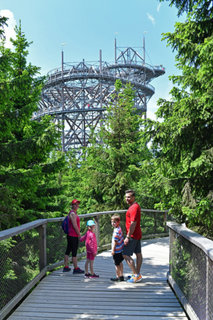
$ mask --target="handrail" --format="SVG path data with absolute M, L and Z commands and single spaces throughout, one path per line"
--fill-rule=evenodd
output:
M 201 235 L 189 229 L 184 225 L 181 225 L 177 223 L 173 222 L 167 222 L 167 226 L 174 231 L 179 234 L 199 248 L 213 261 L 213 241 L 204 237 Z
M 168 276 L 168 281 L 178 297 L 191 320 L 210 320 L 213 313 L 213 281 L 212 283 L 213 275 L 213 241 L 204 237 L 197 233 L 187 228 L 184 224 L 182 225 L 172 222 L 167 222 L 167 226 L 169 227 L 170 241 L 170 256 L 169 258 L 170 264 Z
M 19 226 L 0 231 L 0 241 L 19 234 L 23 232 L 28 231 L 34 228 L 36 228 L 46 223 L 51 222 L 57 221 L 61 221 L 65 218 L 63 217 L 59 217 L 57 218 L 39 219 Z M 79 215 L 80 219 L 108 214 L 118 213 L 124 213 L 127 211 L 125 210 L 114 210 L 112 211 L 94 212 L 86 214 L 83 214 Z M 169 210 L 165 210 L 143 209 L 142 207 L 141 211 L 143 212 L 152 213 L 162 213 L 166 214 L 170 211 Z
M 32 222 L 27 223 L 20 226 L 15 227 L 1 231 L 0 232 L 0 241 L 3 240 L 7 239 L 11 237 L 22 233 L 38 227 L 48 222 L 48 219 L 39 219 Z
M 65 248 L 66 239 L 60 226 L 61 222 L 65 217 L 60 217 L 56 218 L 41 219 L 30 222 L 23 225 L 12 228 L 6 230 L 0 231 L 0 288 L 1 286 L 0 297 L 1 302 L 0 309 L 0 319 L 3 319 L 38 282 L 45 276 L 47 271 L 50 271 L 57 267 L 63 265 L 62 254 Z M 96 234 L 99 250 L 103 250 L 110 244 L 111 232 L 111 222 L 103 216 L 111 215 L 115 213 L 122 214 L 127 210 L 115 210 L 111 211 L 95 212 L 79 215 L 80 219 L 85 220 L 94 217 L 97 225 Z M 163 211 L 148 209 L 141 209 L 145 218 L 149 217 L 148 223 L 153 220 L 153 230 L 157 230 L 157 226 L 161 228 L 161 235 L 165 235 L 166 223 L 168 210 Z M 102 223 L 106 223 L 106 231 L 104 224 L 104 229 L 99 227 Z M 32 277 L 30 281 L 27 280 L 32 273 Z M 150 225 L 147 225 L 147 230 L 150 230 Z M 33 262 L 33 266 L 29 265 L 29 262 Z M 81 224 L 86 226 L 86 222 Z M 145 220 L 143 226 L 145 229 Z M 25 275 L 25 272 L 30 272 Z M 17 255 L 17 249 L 19 253 Z

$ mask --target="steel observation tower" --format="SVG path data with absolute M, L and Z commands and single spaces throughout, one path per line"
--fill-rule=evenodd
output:
M 55 122 L 61 124 L 63 129 L 61 134 L 62 146 L 62 151 L 67 151 L 72 148 L 79 149 L 88 144 L 92 128 L 98 128 L 100 121 L 104 116 L 105 107 L 109 104 L 111 94 L 114 92 L 114 85 L 116 80 L 119 79 L 125 84 L 130 82 L 135 92 L 135 106 L 140 114 L 146 119 L 147 103 L 155 91 L 154 87 L 150 84 L 151 80 L 164 74 L 166 69 L 162 66 L 153 66 L 146 63 L 145 56 L 145 40 L 143 40 L 142 56 L 135 49 L 130 47 L 126 48 L 117 47 L 115 38 L 115 46 L 114 50 L 115 58 L 113 63 L 109 63 L 102 60 L 102 51 L 100 50 L 98 62 L 87 62 L 83 61 L 78 63 L 65 63 L 63 51 L 61 58 L 61 67 L 53 70 L 48 73 L 46 82 L 43 89 L 37 112 L 33 114 L 33 119 L 38 119 L 45 115 L 52 115 Z

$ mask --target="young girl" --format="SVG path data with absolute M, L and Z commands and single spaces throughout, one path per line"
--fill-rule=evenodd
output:
M 124 245 L 124 242 L 122 230 L 120 226 L 120 216 L 118 215 L 113 215 L 111 219 L 111 223 L 113 228 L 114 228 L 112 238 L 112 254 L 115 266 L 116 272 L 116 276 L 115 278 L 111 278 L 111 281 L 116 281 L 121 282 L 119 281 L 124 281 L 123 270 L 123 265 L 122 261 L 124 260 L 122 253 Z
M 87 225 L 88 229 L 85 235 L 80 238 L 81 243 L 82 242 L 85 241 L 86 248 L 87 254 L 87 259 L 85 263 L 85 277 L 88 278 L 97 278 L 100 276 L 96 274 L 95 274 L 93 269 L 94 261 L 95 257 L 97 253 L 97 242 L 95 232 L 94 234 L 95 228 L 95 223 L 93 220 L 89 220 L 88 222 L 87 220 Z M 90 273 L 88 273 L 88 266 L 90 266 Z

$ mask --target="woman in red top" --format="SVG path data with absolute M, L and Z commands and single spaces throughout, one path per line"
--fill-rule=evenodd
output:
M 132 283 L 141 281 L 142 277 L 140 273 L 142 262 L 141 242 L 142 234 L 140 225 L 141 215 L 141 209 L 139 205 L 135 200 L 135 194 L 133 190 L 127 190 L 125 194 L 126 201 L 129 206 L 129 208 L 126 213 L 126 237 L 124 241 L 124 245 L 123 256 L 132 271 L 132 276 L 126 281 Z M 136 255 L 136 267 L 132 257 L 133 253 L 137 254 Z
M 67 272 L 71 270 L 69 266 L 69 255 L 71 251 L 72 253 L 72 260 L 74 267 L 73 273 L 84 273 L 84 271 L 79 268 L 77 262 L 77 251 L 79 243 L 80 231 L 80 219 L 78 215 L 77 216 L 77 212 L 80 202 L 80 201 L 76 199 L 74 199 L 71 203 L 72 208 L 68 215 L 69 215 L 70 220 L 69 221 L 69 231 L 67 237 L 67 246 L 64 259 L 64 267 L 63 272 Z

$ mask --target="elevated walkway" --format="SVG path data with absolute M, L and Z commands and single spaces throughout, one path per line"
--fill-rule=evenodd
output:
M 130 284 L 126 282 L 118 283 L 114 283 L 110 281 L 111 277 L 115 276 L 115 270 L 110 251 L 106 251 L 98 255 L 95 260 L 94 266 L 95 272 L 99 274 L 101 278 L 95 279 L 84 279 L 84 275 L 73 275 L 72 272 L 67 273 L 63 273 L 61 269 L 54 271 L 44 278 L 31 293 L 9 317 L 8 320 L 53 320 L 90 319 L 94 319 L 153 320 L 186 320 L 188 319 L 177 299 L 167 282 L 167 274 L 169 267 L 169 238 L 160 238 L 162 239 L 146 240 L 142 241 L 143 263 L 142 269 L 143 279 L 142 283 Z M 124 274 L 126 278 L 129 273 L 129 269 L 124 261 Z M 84 269 L 84 260 L 80 260 L 79 266 Z

